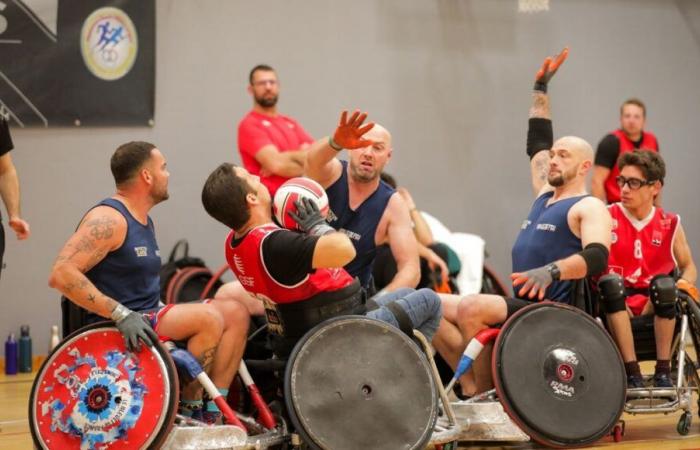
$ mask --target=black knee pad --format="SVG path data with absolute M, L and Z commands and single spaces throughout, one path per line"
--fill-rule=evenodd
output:
M 600 295 L 600 307 L 603 312 L 608 314 L 626 310 L 626 298 L 624 284 L 622 278 L 616 274 L 608 274 L 601 277 L 598 282 L 598 288 Z
M 667 275 L 657 275 L 650 281 L 649 291 L 650 299 L 654 307 L 655 315 L 664 318 L 671 319 L 676 317 L 676 303 L 678 296 L 678 290 L 675 282 L 673 278 Z

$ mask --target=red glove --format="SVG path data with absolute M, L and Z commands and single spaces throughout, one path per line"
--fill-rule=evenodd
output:
M 690 296 L 694 301 L 699 302 L 699 295 L 697 287 L 681 277 L 676 284 L 678 289 L 684 292 Z
M 562 52 L 554 57 L 548 57 L 544 60 L 543 64 L 537 73 L 534 88 L 535 91 L 539 91 L 545 93 L 547 92 L 547 84 L 557 71 L 558 69 L 568 56 L 569 51 L 567 47 L 562 50 Z
M 356 110 L 348 120 L 347 115 L 347 111 L 342 112 L 339 124 L 334 134 L 329 143 L 331 147 L 337 150 L 346 149 L 353 149 L 364 148 L 375 143 L 371 140 L 362 139 L 363 135 L 374 127 L 374 123 L 369 123 L 363 126 L 363 123 L 367 117 L 367 113 L 361 113 Z

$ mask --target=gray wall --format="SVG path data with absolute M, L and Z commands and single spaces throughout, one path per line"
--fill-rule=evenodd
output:
M 700 117 L 700 1 L 552 0 L 549 13 L 517 14 L 517 0 L 359 0 L 179 1 L 157 1 L 157 84 L 155 128 L 35 129 L 13 131 L 17 150 L 12 154 L 21 176 L 24 214 L 31 223 L 33 236 L 20 244 L 10 235 L 5 258 L 8 266 L 0 282 L 0 335 L 17 330 L 22 322 L 32 324 L 36 353 L 45 353 L 50 325 L 61 323 L 56 292 L 46 286 L 53 259 L 86 208 L 114 191 L 107 163 L 116 145 L 134 139 L 154 141 L 169 159 L 171 199 L 152 211 L 164 256 L 178 238 L 188 237 L 193 252 L 215 267 L 223 262 L 224 228 L 207 217 L 198 200 L 204 177 L 222 160 L 240 161 L 236 149 L 236 123 L 251 106 L 245 90 L 249 68 L 262 61 L 277 67 L 282 84 L 281 111 L 297 118 L 317 138 L 331 132 L 342 108 L 363 108 L 395 134 L 395 152 L 388 169 L 412 191 L 420 207 L 441 218 L 450 229 L 478 233 L 486 239 L 491 262 L 504 277 L 509 272 L 511 244 L 532 201 L 524 142 L 532 79 L 543 58 L 569 44 L 572 54 L 551 85 L 556 135 L 577 134 L 596 144 L 602 135 L 616 126 L 620 101 L 633 95 L 643 98 L 649 107 L 649 128 L 659 136 L 670 174 L 664 195 L 665 207 L 682 213 L 690 244 L 700 242 L 700 219 L 695 182 L 700 156 L 692 135 Z

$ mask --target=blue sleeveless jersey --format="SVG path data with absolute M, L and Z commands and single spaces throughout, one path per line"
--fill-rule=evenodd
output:
M 512 248 L 512 272 L 522 272 L 542 266 L 567 257 L 582 250 L 581 240 L 573 234 L 568 225 L 567 218 L 568 212 L 572 206 L 587 195 L 563 199 L 547 206 L 547 201 L 553 196 L 554 192 L 550 191 L 537 198 L 534 203 L 528 217 L 523 223 L 519 234 Z M 545 298 L 554 301 L 569 303 L 572 280 L 554 281 L 546 290 Z M 513 287 L 515 296 L 522 285 Z
M 127 232 L 124 242 L 120 248 L 107 254 L 105 258 L 86 273 L 87 278 L 103 293 L 131 309 L 137 311 L 145 311 L 157 308 L 160 297 L 160 281 L 159 272 L 161 265 L 160 252 L 156 241 L 153 223 L 149 216 L 147 225 L 143 225 L 133 217 L 124 204 L 115 199 L 109 198 L 100 202 L 97 206 L 108 206 L 117 210 L 125 217 L 127 224 Z M 87 321 L 104 320 L 93 314 L 90 314 Z
M 376 254 L 375 236 L 377 227 L 390 198 L 394 194 L 395 190 L 381 180 L 378 187 L 356 210 L 352 210 L 349 205 L 349 190 L 347 169 L 348 161 L 340 161 L 342 165 L 341 177 L 326 189 L 329 201 L 329 211 L 327 220 L 334 229 L 341 231 L 349 236 L 356 250 L 356 256 L 345 268 L 350 275 L 358 278 L 363 287 L 369 287 L 373 265 Z

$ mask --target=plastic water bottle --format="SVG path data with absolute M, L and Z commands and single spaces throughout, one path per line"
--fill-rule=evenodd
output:
M 28 325 L 21 325 L 21 333 L 19 341 L 19 372 L 28 373 L 32 372 L 32 343 L 31 338 L 29 333 L 30 329 Z
M 5 373 L 9 375 L 13 375 L 17 374 L 18 368 L 18 344 L 15 338 L 14 332 L 8 336 L 5 346 Z
M 60 340 L 58 332 L 58 326 L 54 324 L 51 328 L 51 333 L 48 351 L 50 353 L 60 342 Z

